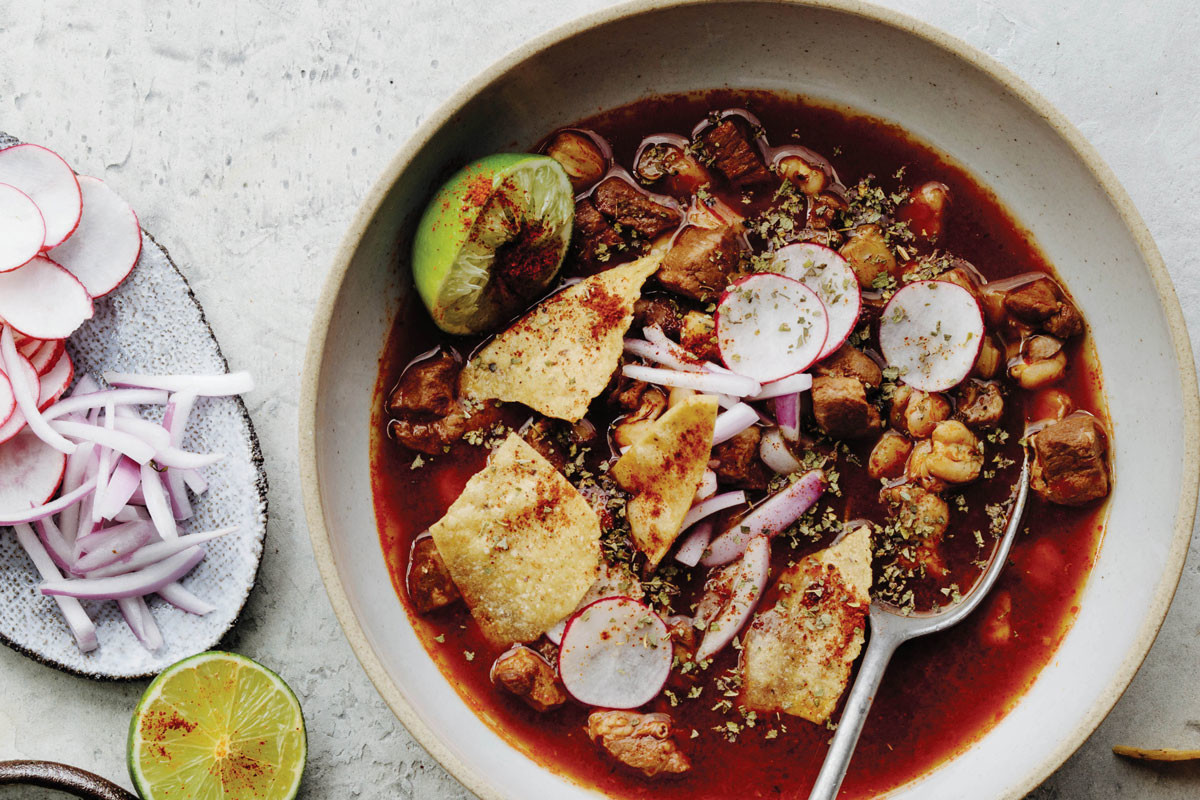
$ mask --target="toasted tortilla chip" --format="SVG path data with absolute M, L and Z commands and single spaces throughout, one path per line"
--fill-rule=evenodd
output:
M 654 422 L 651 428 L 627 450 L 613 466 L 610 473 L 619 485 L 632 495 L 627 504 L 626 513 L 635 545 L 646 555 L 649 569 L 656 567 L 678 535 L 684 518 L 692 503 L 711 455 L 713 431 L 718 405 L 714 395 L 695 395 L 676 406 Z
M 863 642 L 871 582 L 871 551 L 869 526 L 862 526 L 832 547 L 809 556 L 786 570 L 765 598 L 743 641 L 742 663 L 745 706 L 760 712 L 784 712 L 822 725 L 829 719 L 848 683 L 852 665 L 860 653 Z
M 551 296 L 487 344 L 464 368 L 459 379 L 462 395 L 477 400 L 495 399 L 523 404 L 547 416 L 575 422 L 583 418 L 590 403 L 605 388 L 621 356 L 624 336 L 632 321 L 634 304 L 647 277 L 656 271 L 662 259 L 662 252 L 653 252 L 639 260 L 607 270 Z
M 517 434 L 510 433 L 503 445 L 493 452 L 486 467 L 472 477 L 444 517 L 431 527 L 431 535 L 453 579 L 485 636 L 499 647 L 533 640 L 572 611 L 598 576 L 600 523 L 589 504 L 554 467 Z

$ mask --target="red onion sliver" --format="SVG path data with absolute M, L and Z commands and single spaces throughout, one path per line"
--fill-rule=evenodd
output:
M 51 596 L 68 596 L 83 599 L 105 600 L 139 596 L 156 592 L 165 585 L 181 578 L 193 569 L 205 556 L 204 550 L 198 547 L 192 547 L 134 573 L 127 573 L 105 578 L 86 578 L 77 580 L 49 582 L 40 587 L 43 594 Z
M 176 520 L 183 520 L 190 519 L 193 515 L 193 509 L 187 494 L 187 488 L 180 470 L 173 468 L 167 470 L 164 474 L 164 486 L 173 515 Z
M 78 558 L 72 571 L 81 575 L 108 565 L 114 563 L 147 544 L 154 535 L 153 525 L 140 521 L 122 524 L 90 535 L 77 543 L 77 546 L 87 540 L 94 540 L 89 544 L 84 544 L 85 555 Z
M 163 423 L 170 433 L 170 444 L 174 447 L 182 447 L 184 436 L 196 399 L 196 394 L 181 392 L 172 396 L 168 404 Z
M 170 433 L 160 424 L 135 415 L 115 419 L 115 429 L 138 438 L 158 451 L 168 448 L 170 444 Z
M 705 500 L 716 494 L 718 488 L 717 475 L 710 469 L 706 469 L 704 473 L 699 486 L 694 497 L 693 504 L 700 501 Z
M 718 445 L 732 438 L 759 421 L 758 413 L 749 405 L 744 403 L 740 403 L 729 410 L 717 416 L 714 426 L 712 445 Z
M 745 491 L 737 490 L 716 495 L 692 506 L 686 514 L 680 529 L 686 530 L 697 522 L 722 510 L 738 505 L 746 503 Z
M 66 436 L 84 441 L 94 442 L 122 453 L 140 464 L 145 464 L 155 456 L 155 448 L 136 436 L 117 430 L 112 431 L 93 425 L 61 420 L 55 420 L 49 424 L 56 431 Z
M 823 492 L 826 484 L 823 470 L 810 470 L 787 487 L 768 498 L 749 514 L 720 535 L 710 544 L 709 552 L 702 560 L 703 566 L 719 566 L 730 562 L 741 556 L 752 538 L 761 534 L 774 536 L 797 520 L 801 515 L 814 505 Z
M 65 539 L 62 533 L 54 523 L 52 517 L 47 517 L 36 523 L 39 538 L 50 557 L 58 568 L 68 572 L 73 571 L 74 556 L 72 547 Z
M 676 552 L 675 560 L 689 567 L 694 567 L 699 562 L 710 542 L 714 531 L 713 523 L 707 519 L 696 524 L 683 540 Z
M 186 612 L 199 616 L 203 616 L 216 610 L 216 606 L 198 597 L 177 582 L 173 582 L 161 587 L 157 594 L 168 602 Z
M 771 428 L 764 433 L 760 442 L 759 454 L 762 461 L 777 474 L 789 474 L 800 471 L 805 467 L 792 452 L 779 428 Z
M 87 393 L 81 393 L 77 385 L 76 391 L 69 397 L 63 398 L 48 408 L 42 415 L 48 420 L 55 419 L 74 413 L 102 407 L 110 403 L 119 407 L 129 405 L 162 405 L 168 401 L 168 393 L 162 390 L 142 389 L 125 389 L 98 391 Z
M 736 576 L 732 582 L 732 591 L 728 602 L 706 627 L 706 632 L 695 654 L 695 660 L 699 663 L 710 659 L 728 645 L 749 620 L 766 588 L 770 565 L 770 551 L 769 536 L 757 535 L 748 543 Z
M 189 534 L 170 541 L 153 542 L 144 546 L 126 558 L 107 566 L 89 572 L 86 577 L 90 579 L 106 578 L 126 574 L 162 561 L 180 552 L 236 531 L 236 526 L 203 533 Z
M 103 505 L 112 471 L 114 454 L 111 449 L 101 446 L 97 474 L 97 488 L 92 497 L 92 507 L 91 514 L 93 523 L 100 523 L 102 519 L 100 512 Z M 104 427 L 108 430 L 113 430 L 116 422 L 115 413 L 115 405 L 110 402 L 105 405 Z
M 775 381 L 764 384 L 762 390 L 752 399 L 759 400 L 769 399 L 789 394 L 795 394 L 810 390 L 812 385 L 812 375 L 808 373 L 798 373 Z
M 678 343 L 668 337 L 661 327 L 657 325 L 643 327 L 643 335 L 647 341 L 660 347 L 683 362 L 703 368 L 707 363 Z
M 799 394 L 789 394 L 774 398 L 774 407 L 776 419 L 783 436 L 790 441 L 797 441 L 799 437 L 799 419 L 800 401 Z
M 95 627 L 90 618 L 76 599 L 68 597 L 56 597 L 55 600 L 68 627 L 82 652 L 90 652 L 98 646 Z M 16 524 L 14 528 L 19 542 L 44 581 L 58 581 L 62 579 L 52 560 L 31 528 L 25 524 Z
M 110 518 L 116 522 L 127 522 L 141 520 L 149 520 L 149 516 L 144 507 L 138 506 L 127 505 Z
M 104 377 L 109 384 L 116 386 L 137 387 L 166 390 L 172 392 L 185 392 L 199 396 L 229 396 L 243 394 L 253 390 L 255 384 L 249 372 L 240 372 L 217 375 L 140 375 L 111 372 L 105 372 Z
M 141 482 L 140 469 L 136 463 L 125 457 L 121 457 L 118 461 L 109 482 L 102 504 L 98 504 L 97 510 L 101 519 L 113 519 L 124 508 Z
M 225 454 L 208 454 L 194 453 L 173 447 L 167 447 L 156 452 L 154 461 L 160 466 L 178 469 L 200 469 L 217 463 L 225 458 Z
M 51 502 L 23 511 L 6 512 L 0 511 L 0 525 L 9 526 L 21 523 L 31 523 L 45 518 L 57 513 L 65 508 L 72 506 L 95 490 L 96 478 L 93 476 L 76 489 L 63 495 Z
M 148 650 L 155 651 L 163 646 L 163 638 L 155 622 L 143 597 L 117 598 L 117 603 L 129 627 L 141 644 Z
M 194 494 L 200 495 L 207 491 L 208 484 L 205 478 L 197 470 L 191 469 L 180 470 L 186 485 Z
M 76 489 L 86 480 L 85 475 L 87 467 L 91 460 L 95 447 L 93 443 L 82 443 L 75 453 L 69 456 L 60 493 L 68 493 Z M 71 537 L 69 541 L 73 543 L 79 519 L 80 510 L 77 505 L 73 505 L 63 510 L 59 522 L 59 527 L 65 536 Z
M 621 373 L 628 377 L 654 384 L 680 388 L 692 389 L 703 393 L 726 394 L 742 397 L 755 394 L 761 390 L 761 385 L 751 379 L 736 375 L 711 372 L 683 372 L 638 365 L 624 365 Z
M 673 369 L 690 372 L 700 372 L 703 368 L 693 363 L 686 362 L 674 355 L 665 348 L 657 344 L 643 340 L 626 338 L 623 347 L 624 351 L 644 359 Z
M 178 538 L 178 531 L 175 519 L 166 496 L 160 476 L 156 469 L 149 464 L 142 464 L 141 469 L 141 487 L 145 500 L 145 505 L 160 536 L 165 540 L 172 540 Z
M 0 333 L 0 361 L 11 385 L 13 395 L 19 408 L 22 413 L 31 432 L 49 446 L 69 455 L 77 450 L 77 446 L 51 427 L 38 408 L 39 385 L 29 386 L 30 372 L 36 379 L 37 372 L 28 361 L 17 351 L 11 328 L 5 325 Z

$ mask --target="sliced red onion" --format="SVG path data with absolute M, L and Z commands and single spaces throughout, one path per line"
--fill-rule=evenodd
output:
M 103 407 L 109 403 L 119 407 L 130 405 L 162 405 L 168 401 L 169 394 L 163 390 L 141 389 L 126 389 L 95 391 L 86 393 L 81 392 L 78 383 L 75 392 L 69 397 L 63 398 L 48 408 L 42 415 L 48 420 L 56 419 L 67 415 Z
M 213 465 L 225 459 L 225 454 L 194 453 L 173 447 L 168 447 L 156 452 L 154 461 L 160 466 L 176 469 L 198 469 Z
M 148 650 L 155 651 L 162 647 L 164 643 L 162 635 L 151 615 L 148 606 L 142 597 L 117 598 L 118 605 L 129 627 L 141 644 Z
M 711 372 L 683 372 L 637 365 L 625 365 L 622 369 L 622 374 L 633 379 L 659 385 L 691 389 L 704 393 L 725 394 L 741 397 L 755 394 L 761 390 L 761 386 L 756 381 L 736 375 Z
M 24 416 L 30 431 L 49 446 L 68 455 L 76 451 L 77 446 L 51 427 L 38 408 L 39 390 L 36 380 L 37 372 L 17 350 L 11 327 L 4 326 L 0 334 L 0 361 L 11 385 L 12 393 L 20 410 Z M 34 385 L 30 385 L 30 372 L 35 377 Z
M 716 495 L 692 506 L 686 514 L 680 529 L 685 530 L 703 519 L 727 508 L 746 503 L 745 491 L 737 490 Z
M 714 427 L 712 444 L 715 446 L 731 439 L 759 421 L 759 415 L 749 404 L 740 403 L 729 410 L 717 416 Z
M 109 430 L 94 425 L 61 420 L 56 420 L 48 424 L 56 431 L 65 436 L 83 441 L 93 442 L 120 452 L 140 464 L 145 464 L 155 457 L 155 448 L 140 438 L 118 430 Z
M 32 523 L 57 513 L 79 502 L 79 500 L 89 495 L 95 489 L 96 481 L 94 476 L 72 491 L 64 494 L 54 501 L 23 511 L 4 512 L 0 510 L 0 525 L 10 526 L 20 523 Z
M 759 453 L 762 460 L 768 467 L 778 474 L 789 474 L 801 471 L 804 467 L 792 452 L 779 428 L 770 428 L 764 433 L 760 442 Z
M 689 567 L 695 567 L 699 562 L 710 542 L 714 532 L 714 527 L 712 522 L 707 519 L 693 525 L 691 530 L 685 537 L 677 549 L 675 556 L 675 560 Z
M 809 471 L 787 487 L 771 496 L 746 516 L 720 535 L 710 544 L 709 552 L 701 561 L 706 566 L 716 566 L 726 564 L 741 556 L 752 538 L 761 534 L 773 536 L 784 530 L 815 504 L 825 489 L 826 484 L 824 472 L 818 469 Z
M 200 598 L 177 582 L 173 582 L 161 587 L 157 594 L 168 602 L 186 612 L 194 615 L 203 616 L 216 610 L 216 606 Z
M 179 521 L 190 519 L 193 515 L 193 510 L 188 496 L 185 482 L 180 470 L 172 468 L 167 470 L 164 476 L 164 487 L 174 518 Z
M 90 462 L 96 446 L 90 442 L 81 444 L 74 454 L 69 455 L 60 492 L 67 493 L 76 489 L 86 480 L 85 473 Z M 58 522 L 60 530 L 67 536 L 73 537 L 68 541 L 73 543 L 79 519 L 80 508 L 76 505 L 72 505 L 63 510 Z
M 700 485 L 697 490 L 692 504 L 712 497 L 717 492 L 718 486 L 717 475 L 710 469 L 706 469 L 702 477 Z
M 95 510 L 99 515 L 101 519 L 114 519 L 126 505 L 141 482 L 140 468 L 135 462 L 125 457 L 120 457 L 110 479 L 104 498 Z
M 89 572 L 86 577 L 90 579 L 106 578 L 130 573 L 160 562 L 181 552 L 236 531 L 236 526 L 203 533 L 189 534 L 170 541 L 153 542 L 144 546 L 126 558 L 104 567 Z
M 769 399 L 791 394 L 797 394 L 811 389 L 812 383 L 812 375 L 808 373 L 798 373 L 775 381 L 764 384 L 762 390 L 752 399 L 759 400 Z
M 127 505 L 110 518 L 115 522 L 126 522 L 140 520 L 149 520 L 150 518 L 148 513 L 144 507 L 138 506 Z
M 208 484 L 203 475 L 196 470 L 192 469 L 182 469 L 181 471 L 184 481 L 187 486 L 194 494 L 201 495 L 207 491 Z
M 73 570 L 74 553 L 71 545 L 67 542 L 62 533 L 54 523 L 52 517 L 46 517 L 36 523 L 39 538 L 50 557 L 58 568 L 68 572 Z
M 692 372 L 699 372 L 703 369 L 696 364 L 683 361 L 659 345 L 643 340 L 626 338 L 623 345 L 624 352 L 634 355 L 646 360 L 677 370 Z
M 55 600 L 68 627 L 82 652 L 90 652 L 98 646 L 95 626 L 78 600 L 68 597 L 56 597 Z M 60 581 L 62 577 L 52 560 L 28 524 L 18 523 L 14 527 L 18 541 L 31 560 L 44 581 Z
M 731 409 L 742 402 L 739 398 L 724 394 L 717 394 L 718 405 L 723 409 Z
M 106 600 L 140 596 L 156 592 L 166 584 L 176 581 L 192 570 L 205 556 L 204 550 L 199 547 L 190 547 L 185 550 L 135 573 L 127 573 L 105 578 L 86 578 L 77 580 L 49 582 L 40 587 L 43 594 L 51 596 L 68 596 L 83 599 Z
M 712 363 L 704 361 L 672 339 L 657 325 L 643 327 L 643 335 L 647 341 L 657 345 L 681 361 L 704 368 Z
M 141 375 L 112 372 L 104 372 L 104 378 L 112 386 L 136 387 L 165 390 L 171 392 L 184 392 L 195 395 L 213 397 L 239 395 L 253 390 L 254 382 L 251 374 L 245 371 L 218 375 Z
M 800 404 L 799 394 L 789 394 L 774 398 L 774 407 L 777 424 L 783 436 L 790 441 L 795 441 L 799 440 L 800 426 L 799 418 Z
M 113 563 L 127 556 L 149 542 L 154 535 L 153 525 L 140 521 L 135 521 L 115 526 L 89 535 L 80 540 L 76 544 L 86 553 L 76 560 L 73 572 L 82 575 Z
M 141 469 L 141 487 L 145 500 L 145 505 L 160 536 L 165 540 L 172 540 L 178 538 L 178 529 L 159 474 L 151 464 L 142 464 Z
M 111 449 L 101 446 L 100 451 L 97 474 L 97 487 L 92 497 L 92 503 L 91 518 L 94 523 L 100 523 L 103 519 L 100 514 L 113 468 L 114 453 Z M 105 405 L 104 426 L 107 430 L 113 430 L 116 422 L 115 411 L 115 405 L 110 402 Z
M 770 565 L 770 541 L 767 535 L 756 535 L 748 543 L 732 585 L 729 601 L 707 625 L 705 635 L 696 651 L 695 660 L 700 663 L 709 660 L 729 644 L 748 622 L 766 588 Z
M 170 435 L 167 429 L 161 424 L 133 415 L 125 416 L 115 420 L 115 428 L 120 431 L 136 437 L 152 447 L 157 451 L 170 447 Z

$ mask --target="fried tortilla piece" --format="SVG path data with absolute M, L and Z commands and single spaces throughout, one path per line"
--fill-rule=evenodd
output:
M 784 712 L 822 725 L 829 719 L 849 681 L 852 664 L 859 655 L 863 643 L 871 582 L 871 550 L 869 526 L 862 526 L 834 546 L 807 557 L 786 570 L 769 593 L 744 637 L 742 656 L 744 703 L 757 712 Z
M 657 270 L 663 258 L 660 249 L 636 261 L 604 271 L 551 296 L 483 347 L 461 372 L 460 385 L 462 395 L 477 401 L 492 399 L 522 403 L 545 416 L 576 422 L 583 418 L 592 399 L 604 390 L 621 356 L 624 336 L 633 319 L 634 307 L 645 279 Z
M 713 431 L 718 408 L 717 397 L 710 395 L 694 395 L 668 411 L 613 465 L 610 473 L 619 485 L 631 494 L 626 513 L 636 547 L 647 556 L 648 570 L 656 567 L 678 535 L 684 518 L 691 505 L 711 455 Z
M 518 435 L 511 432 L 503 445 L 493 452 L 486 467 L 472 477 L 444 517 L 430 528 L 433 539 L 455 583 L 487 639 L 499 646 L 531 641 L 572 611 L 598 576 L 600 523 L 590 505 L 552 465 Z

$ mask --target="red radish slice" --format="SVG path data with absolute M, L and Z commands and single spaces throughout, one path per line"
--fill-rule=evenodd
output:
M 700 662 L 710 659 L 728 645 L 748 621 L 766 588 L 770 565 L 770 551 L 769 536 L 759 534 L 751 539 L 739 565 L 737 574 L 732 581 L 732 590 L 727 602 L 707 626 L 706 632 L 695 654 L 695 661 Z
M 65 393 L 74 378 L 74 365 L 69 355 L 64 351 L 51 370 L 41 377 L 38 405 L 39 411 L 44 411 L 60 399 Z
M 716 311 L 716 336 L 722 359 L 729 369 L 760 382 L 774 381 L 806 369 L 821 355 L 829 330 L 828 314 L 818 295 L 798 280 L 773 273 L 759 273 L 742 279 L 725 291 Z
M 82 195 L 83 209 L 78 227 L 68 240 L 51 251 L 48 255 L 78 278 L 93 298 L 100 297 L 114 290 L 132 270 L 140 254 L 142 241 L 139 222 L 132 208 L 104 182 L 95 178 L 82 176 L 78 179 Z
M 37 256 L 19 270 L 0 274 L 0 316 L 17 332 L 41 339 L 66 339 L 93 314 L 92 300 L 80 282 L 65 269 L 44 256 Z
M 627 597 L 609 597 L 594 602 L 577 613 L 569 622 L 563 636 L 559 656 L 559 672 L 565 688 L 576 700 L 587 705 L 618 709 L 634 708 L 646 704 L 660 693 L 670 673 L 674 652 L 667 627 L 659 615 L 641 603 Z
M 0 430 L 2 430 L 17 410 L 16 400 L 12 390 L 12 383 L 0 367 Z
M 28 195 L 37 206 L 44 220 L 45 232 L 43 250 L 55 247 L 71 236 L 80 220 L 82 205 L 80 186 L 72 169 L 61 157 L 43 146 L 29 144 L 21 144 L 0 151 L 0 182 L 10 184 Z
M 897 368 L 902 381 L 915 389 L 931 392 L 948 390 L 966 379 L 977 360 L 984 334 L 984 320 L 979 304 L 970 292 L 955 284 L 942 281 L 918 281 L 898 290 L 881 313 L 879 327 L 880 347 L 888 365 Z
M 0 272 L 10 271 L 19 268 L 39 253 L 45 243 L 46 229 L 42 215 L 36 204 L 26 193 L 11 185 L 0 183 Z
M 0 446 L 0 509 L 17 511 L 39 506 L 50 500 L 60 486 L 66 466 L 66 456 L 43 442 L 29 431 L 24 431 Z
M 18 347 L 19 352 L 28 359 L 37 371 L 39 376 L 43 376 L 53 369 L 65 352 L 65 340 L 29 340 L 31 344 L 24 347 Z M 32 345 L 36 342 L 36 347 Z
M 830 248 L 812 243 L 796 243 L 780 248 L 775 254 L 771 271 L 799 280 L 818 295 L 824 304 L 829 317 L 829 333 L 818 360 L 837 350 L 853 332 L 861 311 L 861 291 L 856 275 L 846 259 Z

